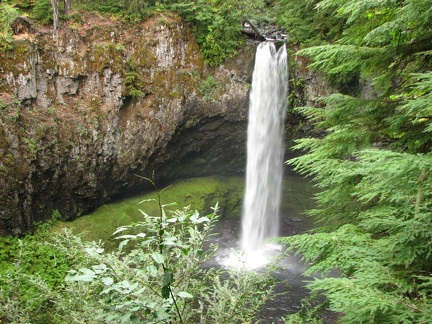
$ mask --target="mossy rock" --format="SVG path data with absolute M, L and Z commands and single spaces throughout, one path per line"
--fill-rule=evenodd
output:
M 241 217 L 242 202 L 244 191 L 244 177 L 209 177 L 193 178 L 179 181 L 165 188 L 159 188 L 161 195 L 161 205 L 176 203 L 176 205 L 165 207 L 168 214 L 172 211 L 189 206 L 191 210 L 197 210 L 202 216 L 211 213 L 214 206 L 219 203 L 219 214 L 221 219 L 236 218 Z M 108 250 L 116 247 L 117 243 L 110 239 L 111 235 L 117 227 L 141 221 L 143 216 L 140 210 L 151 216 L 158 216 L 160 213 L 157 200 L 157 192 L 153 191 L 136 196 L 109 203 L 100 207 L 92 213 L 81 217 L 71 222 L 59 222 L 54 228 L 55 232 L 64 227 L 70 228 L 76 233 L 82 234 L 83 238 L 87 240 L 104 241 Z M 313 207 L 313 196 L 317 191 L 308 180 L 300 176 L 290 176 L 285 178 L 281 209 L 284 217 L 292 217 L 307 220 L 304 212 Z
M 207 177 L 203 178 L 195 178 L 179 181 L 164 189 L 160 188 L 161 194 L 161 205 L 176 203 L 176 206 L 170 206 L 166 207 L 166 212 L 169 213 L 177 209 L 181 209 L 186 206 L 190 206 L 190 210 L 197 210 L 202 216 L 212 212 L 211 208 L 218 202 L 220 209 L 219 214 L 222 217 L 240 217 L 241 209 L 241 199 L 243 195 L 244 185 L 244 179 L 241 177 L 232 177 L 228 178 L 220 177 Z M 116 242 L 110 241 L 111 235 L 117 227 L 141 221 L 143 216 L 140 210 L 151 216 L 158 216 L 160 212 L 159 210 L 156 191 L 154 191 L 101 206 L 92 213 L 81 217 L 71 222 L 60 222 L 55 225 L 53 229 L 57 231 L 64 227 L 70 228 L 76 233 L 80 233 L 85 240 L 96 241 L 101 240 L 106 243 L 106 247 L 109 249 L 116 247 Z

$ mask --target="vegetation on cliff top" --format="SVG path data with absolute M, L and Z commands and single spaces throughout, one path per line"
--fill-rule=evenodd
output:
M 55 27 L 59 24 L 58 19 L 70 22 L 77 25 L 82 23 L 81 14 L 85 12 L 96 12 L 133 24 L 141 22 L 156 13 L 171 11 L 177 12 L 187 21 L 193 23 L 197 40 L 206 61 L 210 65 L 220 64 L 225 58 L 234 56 L 242 42 L 241 37 L 242 24 L 246 18 L 258 21 L 268 21 L 269 17 L 264 15 L 264 7 L 270 8 L 270 4 L 261 0 L 251 1 L 244 0 L 230 1 L 201 0 L 197 1 L 185 0 L 162 1 L 136 0 L 115 1 L 117 0 L 75 1 L 68 0 L 62 1 L 40 0 L 31 1 L 25 0 L 12 0 L 0 4 L 0 12 L 5 12 L 0 17 L 0 43 L 3 48 L 10 48 L 11 36 L 10 22 L 19 14 L 27 15 L 40 23 L 48 25 L 54 23 Z M 60 19 L 53 14 L 58 10 Z

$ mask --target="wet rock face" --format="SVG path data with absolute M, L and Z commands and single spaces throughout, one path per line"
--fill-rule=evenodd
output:
M 77 28 L 63 27 L 56 40 L 48 33 L 27 35 L 16 40 L 14 52 L 0 53 L 0 234 L 23 234 L 32 230 L 34 222 L 47 220 L 57 209 L 65 219 L 73 219 L 95 208 L 116 195 L 146 189 L 149 185 L 135 175 L 150 177 L 154 174 L 159 183 L 167 183 L 177 178 L 218 173 L 240 173 L 244 167 L 248 84 L 244 81 L 250 77 L 255 48 L 245 48 L 236 59 L 222 66 L 210 70 L 204 65 L 190 27 L 184 24 L 177 18 L 159 17 L 132 28 L 106 20 L 85 19 L 84 25 Z

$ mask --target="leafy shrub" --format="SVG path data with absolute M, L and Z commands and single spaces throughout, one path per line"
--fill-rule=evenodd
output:
M 90 10 L 95 10 L 105 15 L 111 15 L 133 23 L 140 22 L 147 18 L 151 15 L 153 8 L 155 4 L 154 1 L 138 0 L 126 0 L 122 1 L 110 0 L 106 0 L 104 1 L 93 1 L 86 3 L 85 7 Z
M 206 79 L 201 82 L 200 86 L 200 90 L 201 94 L 203 94 L 205 99 L 208 100 L 214 99 L 216 94 L 219 90 L 219 82 L 215 80 L 212 76 L 208 76 Z
M 258 308 L 270 294 L 273 283 L 269 271 L 262 274 L 244 271 L 231 271 L 203 268 L 201 264 L 212 256 L 217 247 L 211 246 L 204 251 L 204 243 L 217 219 L 217 205 L 212 214 L 203 217 L 187 208 L 175 211 L 170 216 L 165 213 L 165 206 L 160 205 L 160 215 L 152 216 L 142 212 L 143 221 L 129 226 L 122 226 L 115 231 L 113 238 L 119 242 L 119 250 L 106 253 L 101 242 L 84 242 L 67 230 L 45 239 L 44 252 L 35 252 L 34 246 L 41 248 L 34 240 L 24 244 L 18 243 L 15 266 L 0 274 L 0 312 L 7 321 L 40 323 L 89 322 L 206 323 L 249 322 Z M 65 268 L 74 269 L 68 271 L 65 282 L 59 284 L 58 279 L 65 277 Z M 34 259 L 45 255 L 41 263 L 45 263 L 45 268 Z M 29 273 L 31 267 L 35 272 Z
M 242 23 L 245 17 L 256 15 L 264 6 L 263 1 L 230 1 L 216 2 L 204 0 L 194 1 L 187 1 L 180 1 L 172 7 L 179 12 L 184 19 L 195 24 L 195 33 L 202 52 L 207 63 L 212 66 L 222 63 L 226 58 L 231 57 L 237 53 L 237 49 L 241 44 L 241 36 Z
M 308 46 L 315 45 L 319 45 L 335 41 L 341 34 L 346 20 L 335 14 L 337 11 L 335 2 L 329 0 L 326 6 L 316 7 L 322 1 L 318 0 L 275 0 L 275 14 L 280 25 L 286 29 L 288 33 L 288 42 L 292 44 L 299 44 Z
M 96 317 L 109 321 L 136 321 L 150 323 L 179 322 L 177 323 L 194 322 L 206 323 L 243 322 L 251 319 L 254 313 L 268 292 L 263 287 L 270 287 L 271 281 L 267 276 L 244 272 L 231 273 L 227 281 L 221 281 L 222 270 L 206 270 L 201 267 L 202 263 L 210 258 L 215 250 L 214 246 L 204 252 L 203 244 L 216 219 L 216 213 L 202 218 L 196 212 L 190 213 L 188 209 L 174 212 L 172 216 L 166 216 L 163 207 L 161 216 L 149 216 L 143 212 L 144 221 L 134 225 L 119 227 L 114 234 L 116 239 L 120 240 L 119 251 L 105 254 L 99 245 L 87 249 L 88 255 L 93 261 L 93 266 L 70 271 L 66 280 L 81 285 L 87 285 L 89 290 L 99 294 L 82 298 L 95 303 L 94 307 L 100 307 L 103 312 Z M 133 247 L 128 249 L 127 245 L 132 243 Z
M 34 4 L 34 0 L 17 0 L 15 1 L 10 1 L 8 2 L 13 2 L 16 7 L 20 9 L 27 10 L 28 10 L 32 8 Z
M 68 16 L 68 18 L 69 20 L 79 25 L 82 25 L 83 23 L 83 19 L 80 13 L 76 12 L 73 13 Z
M 57 305 L 66 305 L 60 293 L 63 289 L 66 272 L 75 264 L 82 262 L 83 252 L 77 248 L 82 244 L 79 238 L 68 232 L 53 236 L 48 229 L 47 224 L 34 235 L 29 235 L 22 239 L 9 237 L 0 239 L 0 314 L 10 322 L 47 323 L 56 323 L 54 316 L 58 316 L 51 309 L 57 309 Z

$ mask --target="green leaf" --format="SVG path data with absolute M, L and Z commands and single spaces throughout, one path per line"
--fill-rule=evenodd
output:
M 125 241 L 121 241 L 119 244 L 119 245 L 118 249 L 120 253 L 121 252 L 125 246 L 126 246 L 129 241 L 130 240 L 123 240 Z
M 182 291 L 180 291 L 177 295 L 181 298 L 193 298 L 193 295 L 190 294 L 186 292 Z
M 102 277 L 101 280 L 103 284 L 107 286 L 111 286 L 114 282 L 114 279 L 111 277 Z
M 179 204 L 175 202 L 171 202 L 173 203 L 164 204 L 163 203 L 162 208 L 176 206 Z
M 93 271 L 89 269 L 85 268 L 82 268 L 77 271 L 79 272 L 73 271 L 75 272 L 69 272 L 69 274 L 65 277 L 65 281 L 68 282 L 77 282 L 75 281 L 89 282 L 94 281 L 92 280 L 96 278 L 96 273 Z M 82 274 L 77 274 L 80 273 Z
M 93 271 L 97 274 L 99 274 L 103 273 L 108 269 L 106 265 L 102 263 L 101 264 L 92 266 Z
M 122 235 L 114 238 L 117 239 L 135 239 L 136 237 L 136 235 L 128 234 L 126 235 Z
M 151 256 L 156 263 L 160 265 L 164 264 L 165 263 L 165 259 L 164 255 L 160 253 L 155 252 L 151 254 Z
M 183 254 L 187 256 L 189 254 L 190 248 L 182 248 L 182 250 Z
M 141 204 L 145 202 L 157 201 L 155 200 L 157 199 L 145 199 L 139 202 L 139 204 Z
M 123 231 L 130 229 L 130 226 L 122 226 L 124 227 L 120 227 L 116 229 L 112 235 L 114 236 L 115 235 Z
M 177 237 L 173 236 L 165 236 L 163 240 L 163 244 L 166 246 L 175 246 L 178 240 Z
M 104 249 L 96 246 L 89 246 L 91 247 L 86 247 L 84 250 L 91 256 L 96 257 L 103 253 L 104 251 Z
M 166 286 L 170 286 L 174 281 L 174 277 L 172 272 L 170 271 L 168 271 L 164 273 L 163 278 L 163 285 Z
M 132 315 L 132 313 L 131 312 L 127 312 L 123 317 L 122 315 L 121 322 L 122 323 L 128 323 L 130 322 L 130 318 Z
M 210 219 L 206 217 L 201 217 L 197 219 L 196 222 L 198 224 L 206 222 L 210 222 Z
M 147 267 L 146 265 L 146 270 L 149 274 L 150 276 L 155 277 L 158 275 L 158 268 L 153 265 L 148 265 Z
M 163 286 L 161 289 L 161 293 L 163 298 L 166 299 L 170 298 L 170 286 Z

